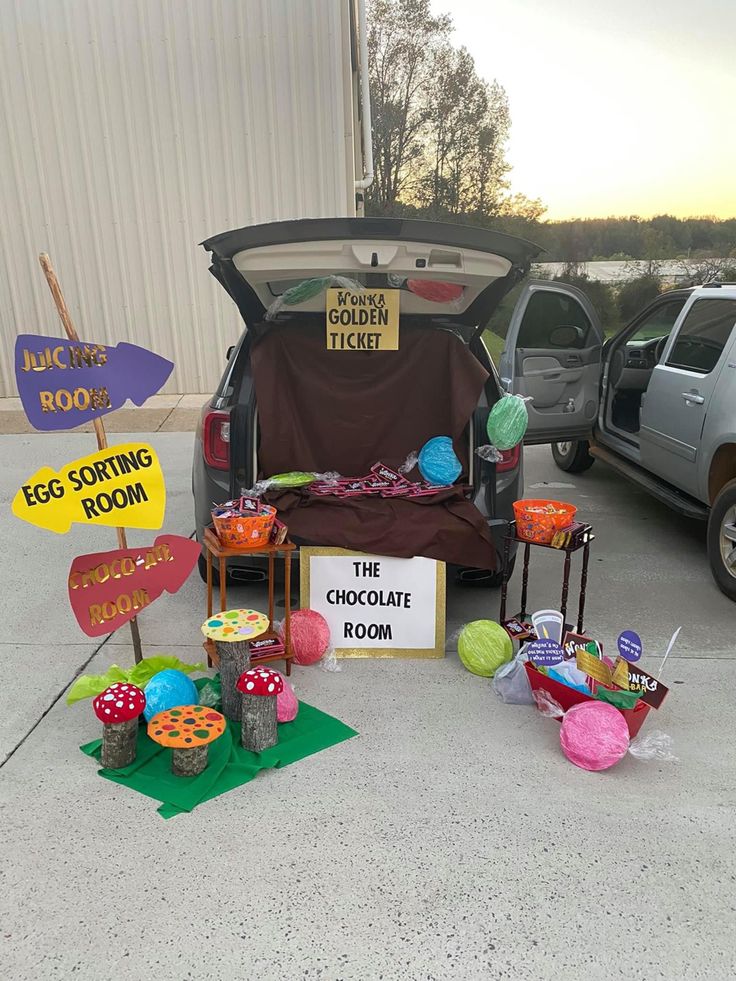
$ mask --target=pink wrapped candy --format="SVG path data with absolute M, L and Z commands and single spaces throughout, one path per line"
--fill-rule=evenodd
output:
M 299 705 L 298 700 L 292 688 L 289 683 L 282 674 L 283 690 L 277 694 L 276 702 L 277 710 L 277 721 L 281 723 L 293 721 L 297 714 Z
M 604 702 L 595 701 L 576 704 L 566 712 L 562 720 L 560 735 L 560 742 L 564 755 L 575 765 L 590 771 L 599 771 L 612 767 L 625 756 L 629 747 L 629 732 L 625 717 L 613 706 Z
M 294 662 L 301 665 L 308 665 L 317 662 L 327 651 L 330 641 L 330 631 L 326 619 L 319 613 L 309 609 L 302 609 L 292 613 L 290 619 L 290 634 L 291 646 L 294 656 Z

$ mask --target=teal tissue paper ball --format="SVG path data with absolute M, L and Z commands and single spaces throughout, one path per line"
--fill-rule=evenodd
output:
M 487 421 L 487 432 L 489 439 L 498 450 L 508 450 L 519 444 L 523 438 L 528 425 L 528 413 L 526 404 L 521 397 L 514 395 L 505 395 L 493 406 Z
M 144 712 L 144 718 L 148 721 L 159 712 L 184 705 L 198 705 L 198 696 L 197 689 L 192 680 L 184 673 L 175 669 L 166 669 L 154 675 L 145 687 L 146 705 Z
M 447 436 L 440 436 L 429 439 L 419 452 L 418 461 L 419 470 L 426 481 L 432 484 L 445 486 L 453 484 L 460 474 L 462 469 L 461 465 L 454 451 L 451 438 Z

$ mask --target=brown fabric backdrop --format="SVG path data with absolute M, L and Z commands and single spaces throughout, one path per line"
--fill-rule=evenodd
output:
M 461 340 L 449 331 L 401 325 L 399 352 L 327 352 L 324 325 L 276 326 L 256 344 L 251 354 L 261 430 L 259 454 L 262 476 L 293 470 L 321 472 L 335 470 L 347 476 L 364 476 L 377 460 L 398 468 L 410 451 L 419 449 L 431 436 L 450 435 L 463 466 L 467 467 L 467 439 L 464 433 L 488 375 Z M 439 496 L 411 501 L 374 498 L 318 499 L 290 492 L 272 497 L 294 537 L 318 544 L 334 545 L 379 554 L 404 556 L 423 555 L 461 564 L 493 569 L 495 558 L 488 527 L 477 509 L 456 489 Z

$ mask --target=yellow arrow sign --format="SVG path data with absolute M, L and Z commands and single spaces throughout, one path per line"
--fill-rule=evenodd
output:
M 17 491 L 11 508 L 16 517 L 42 528 L 61 534 L 67 533 L 73 523 L 158 529 L 162 526 L 165 509 L 165 482 L 158 458 L 152 447 L 144 443 L 127 443 L 107 448 L 74 461 L 57 472 L 48 467 L 41 468 Z

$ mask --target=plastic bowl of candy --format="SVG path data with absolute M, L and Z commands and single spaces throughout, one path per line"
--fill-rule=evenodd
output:
M 539 544 L 550 544 L 555 534 L 569 526 L 574 521 L 577 510 L 575 506 L 563 502 L 537 499 L 525 499 L 513 503 L 517 535 L 521 539 Z

